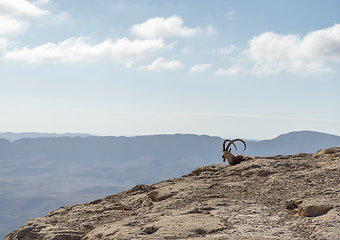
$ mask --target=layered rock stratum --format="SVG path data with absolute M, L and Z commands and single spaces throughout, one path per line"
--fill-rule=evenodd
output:
M 284 156 L 256 157 L 246 162 L 233 166 L 222 164 L 211 165 L 197 168 L 190 173 L 181 177 L 164 181 L 150 185 L 137 185 L 131 189 L 83 204 L 61 207 L 41 218 L 31 219 L 23 226 L 5 236 L 7 240 L 52 239 L 57 240 L 126 239 L 309 239 L 340 239 L 340 147 L 327 149 L 321 149 L 315 154 L 299 154 Z

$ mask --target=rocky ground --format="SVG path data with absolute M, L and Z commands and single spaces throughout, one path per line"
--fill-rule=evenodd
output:
M 107 239 L 291 239 L 340 239 L 340 147 L 328 149 L 321 149 L 315 154 L 299 154 L 287 156 L 256 157 L 250 161 L 234 166 L 219 164 L 201 167 L 182 177 L 163 181 L 152 185 L 138 185 L 131 189 L 84 204 L 79 204 L 60 208 L 41 218 L 31 219 L 23 226 L 7 235 L 6 240 L 19 239 L 25 240 L 34 239 L 74 240 Z

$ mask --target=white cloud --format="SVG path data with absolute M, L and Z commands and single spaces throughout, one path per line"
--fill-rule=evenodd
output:
M 0 35 L 14 34 L 18 33 L 23 32 L 28 28 L 29 24 L 27 21 L 24 21 L 9 17 L 4 15 L 0 15 Z
M 27 30 L 29 26 L 29 22 L 21 18 L 32 17 L 39 17 L 50 14 L 49 11 L 44 10 L 38 7 L 26 0 L 0 0 L 0 35 L 4 35 L 21 33 Z
M 221 54 L 228 55 L 229 55 L 235 51 L 240 49 L 234 45 L 230 45 L 230 46 L 223 48 L 218 49 L 217 52 Z
M 7 49 L 8 45 L 8 40 L 5 38 L 0 38 L 0 51 L 5 51 Z
M 287 72 L 295 74 L 309 75 L 315 73 L 330 73 L 334 71 L 326 64 L 330 61 L 340 62 L 340 24 L 337 24 L 331 27 L 317 31 L 311 32 L 302 38 L 297 35 L 281 35 L 271 32 L 267 32 L 255 37 L 248 42 L 250 48 L 245 52 L 250 59 L 255 62 L 254 68 L 254 72 L 258 74 L 262 74 L 266 75 L 275 74 L 282 72 Z
M 0 13 L 10 16 L 17 16 L 21 17 L 24 16 L 37 17 L 50 14 L 49 13 L 49 11 L 41 9 L 30 2 L 26 0 L 1 0 L 0 3 Z
M 326 60 L 330 60 L 340 62 L 340 24 L 335 24 L 334 26 L 321 30 L 312 32 L 302 39 L 301 45 L 302 49 L 301 50 L 303 55 L 304 55 L 308 58 L 313 59 L 320 58 Z
M 229 20 L 231 20 L 236 16 L 237 12 L 235 9 L 231 11 L 226 13 L 226 18 Z
M 236 64 L 231 67 L 227 69 L 220 69 L 217 71 L 216 71 L 215 75 L 224 76 L 235 76 L 241 73 L 242 67 Z
M 193 28 L 184 27 L 182 18 L 174 15 L 168 18 L 164 18 L 160 17 L 152 18 L 143 23 L 134 25 L 131 29 L 131 33 L 145 38 L 169 37 L 179 36 L 182 37 L 190 37 L 202 31 L 199 27 Z M 211 31 L 214 29 L 209 26 L 207 30 Z
M 52 17 L 53 21 L 58 22 L 62 22 L 66 21 L 70 19 L 72 19 L 71 15 L 65 12 L 63 12 L 58 14 L 57 14 Z
M 205 72 L 211 68 L 213 64 L 197 64 L 199 65 L 195 65 L 190 69 L 189 73 L 201 73 Z
M 193 53 L 193 51 L 191 47 L 187 47 L 181 50 L 181 52 L 182 54 L 187 55 Z
M 33 2 L 35 5 L 42 5 L 50 3 L 50 0 L 37 0 Z
M 5 54 L 5 58 L 15 60 L 21 60 L 29 63 L 52 62 L 66 62 L 91 61 L 101 59 L 109 59 L 129 62 L 149 57 L 154 53 L 166 47 L 162 39 L 157 39 L 137 40 L 131 41 L 126 38 L 119 39 L 114 42 L 110 39 L 108 39 L 101 43 L 97 44 L 91 44 L 90 39 L 83 37 L 71 38 L 58 43 L 48 43 L 31 49 L 27 47 L 20 49 L 16 49 Z
M 163 57 L 159 57 L 151 64 L 146 66 L 142 66 L 138 68 L 143 70 L 143 69 L 155 71 L 174 71 L 183 68 L 183 64 L 179 61 L 172 60 L 167 62 Z
M 210 25 L 206 28 L 205 32 L 209 34 L 214 34 L 218 33 L 217 29 Z

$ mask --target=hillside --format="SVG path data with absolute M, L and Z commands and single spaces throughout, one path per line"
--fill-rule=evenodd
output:
M 173 135 L 162 135 L 131 137 L 81 137 L 77 136 L 69 137 L 62 136 L 26 138 L 21 138 L 13 142 L 0 138 L 0 239 L 4 238 L 5 234 L 22 225 L 30 218 L 40 217 L 63 205 L 82 203 L 130 188 L 137 184 L 151 184 L 166 179 L 178 177 L 187 173 L 200 166 L 222 163 L 221 152 L 223 139 L 219 137 L 201 136 L 189 134 L 177 134 Z M 271 140 L 257 141 L 247 141 L 247 151 L 233 152 L 253 156 L 265 156 L 277 154 L 285 155 L 294 154 L 301 152 L 314 153 L 320 148 L 326 148 L 340 146 L 340 137 L 323 133 L 303 131 L 285 134 Z M 23 137 L 28 136 L 19 134 L 15 137 Z M 38 134 L 29 136 L 42 136 Z M 238 149 L 243 149 L 241 145 Z
M 129 190 L 110 195 L 87 203 L 61 207 L 41 218 L 31 219 L 23 226 L 7 235 L 6 240 L 29 239 L 145 239 L 283 239 L 340 239 L 340 147 L 328 149 L 323 149 L 314 154 L 298 154 L 287 156 L 256 157 L 250 161 L 234 166 L 230 166 L 223 164 L 215 164 L 197 168 L 190 173 L 178 178 L 171 179 L 149 185 L 139 184 Z
M 269 140 L 265 140 L 257 142 L 249 142 L 249 146 L 247 152 L 249 154 L 252 156 L 266 156 L 278 154 L 284 155 L 300 153 L 315 153 L 318 149 L 323 148 L 328 148 L 336 146 L 340 146 L 340 136 L 332 135 L 324 133 L 309 131 L 299 131 L 297 132 L 292 132 L 281 135 L 273 139 Z

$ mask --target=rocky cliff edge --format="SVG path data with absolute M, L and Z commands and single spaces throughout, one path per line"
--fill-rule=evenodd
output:
M 126 239 L 309 239 L 340 239 L 340 147 L 321 149 L 315 154 L 300 154 L 285 156 L 258 157 L 235 166 L 230 166 L 223 164 L 218 164 L 197 168 L 190 173 L 179 178 L 166 180 L 152 185 L 137 185 L 131 189 L 87 203 L 61 207 L 45 216 L 37 219 L 31 219 L 23 226 L 5 236 L 7 240 L 51 239 L 55 240 Z

